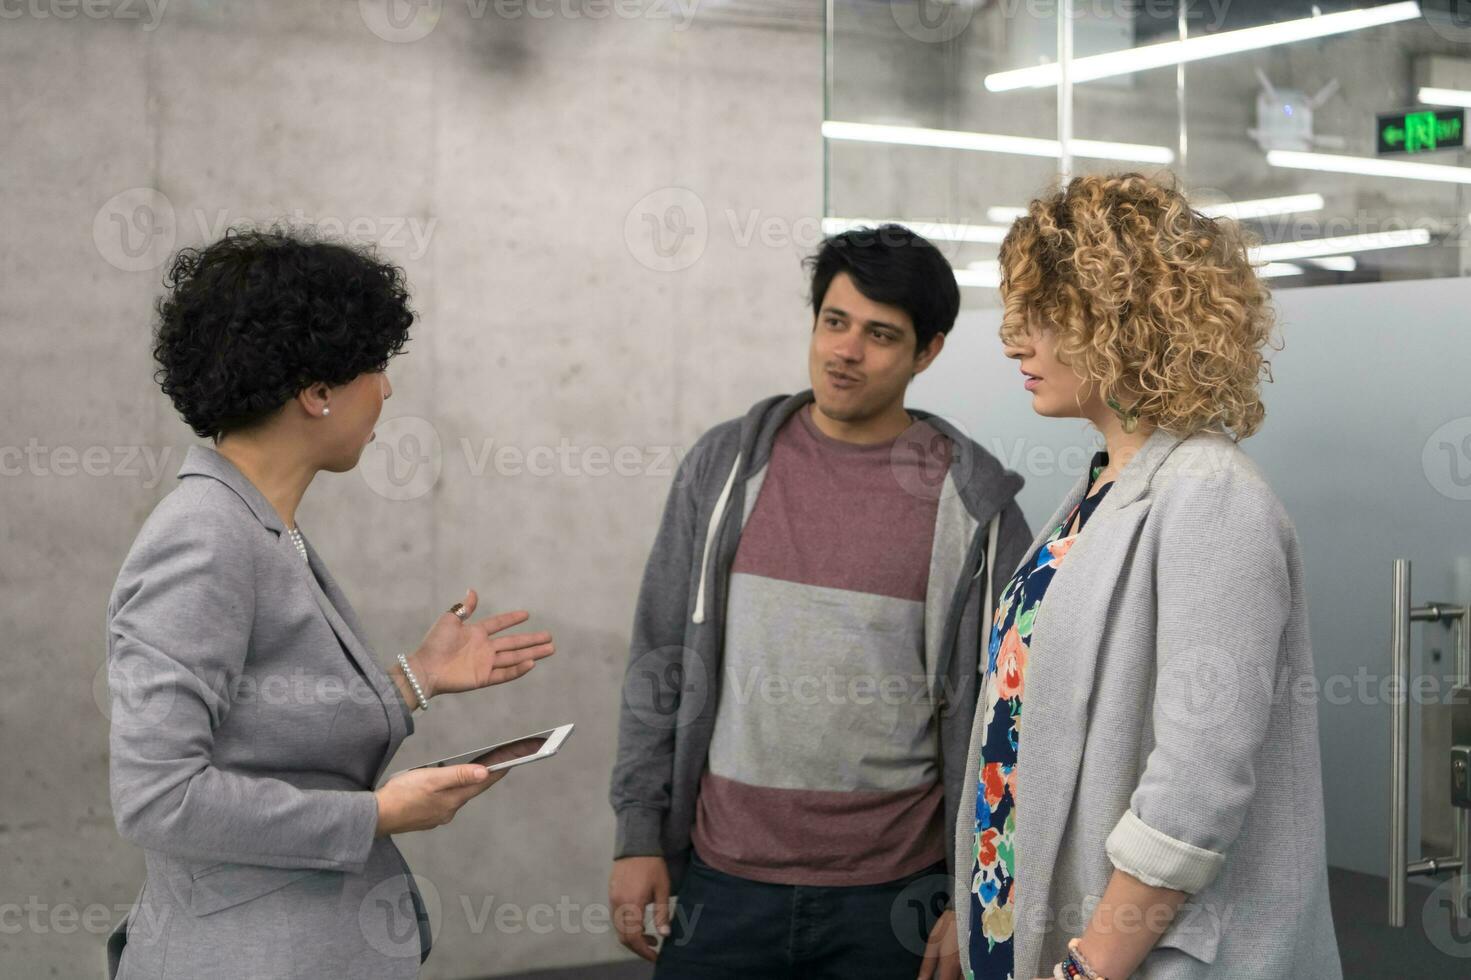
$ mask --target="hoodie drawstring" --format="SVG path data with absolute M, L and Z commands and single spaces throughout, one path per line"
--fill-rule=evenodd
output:
M 692 619 L 695 624 L 702 624 L 705 620 L 705 598 L 707 578 L 711 554 L 720 523 L 729 501 L 742 459 L 742 454 L 738 453 L 733 466 L 716 504 L 707 528 L 705 544 L 703 554 L 696 604 Z
M 986 638 L 984 650 L 988 648 L 993 615 L 992 587 L 994 583 L 994 576 L 1000 511 L 998 511 L 989 523 L 985 556 L 981 570 L 986 570 L 988 577 L 984 584 L 983 604 L 984 608 L 981 628 Z M 982 671 L 987 667 L 987 658 L 983 656 L 981 660 Z

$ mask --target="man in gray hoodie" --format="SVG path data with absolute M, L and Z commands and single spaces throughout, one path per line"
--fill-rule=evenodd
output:
M 949 263 L 932 244 L 900 225 L 833 235 L 810 260 L 814 322 L 809 354 L 810 391 L 769 398 L 704 434 L 682 462 L 646 567 L 634 621 L 611 794 L 618 825 L 610 897 L 621 942 L 657 965 L 658 980 L 799 976 L 958 977 L 949 895 L 959 799 L 977 697 L 978 660 L 1000 590 L 1033 536 L 1013 498 L 1024 481 L 944 419 L 903 405 L 908 383 L 938 357 L 959 310 L 958 290 Z M 649 904 L 662 945 L 644 932 Z

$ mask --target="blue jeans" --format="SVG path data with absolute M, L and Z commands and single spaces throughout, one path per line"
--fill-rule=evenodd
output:
M 864 886 L 792 886 L 758 882 L 714 870 L 693 853 L 671 921 L 671 934 L 662 942 L 654 980 L 739 980 L 888 978 L 914 980 L 920 968 L 925 942 L 938 914 L 947 907 L 950 885 L 944 861 L 896 881 Z

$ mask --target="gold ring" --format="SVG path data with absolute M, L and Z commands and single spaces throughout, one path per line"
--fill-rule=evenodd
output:
M 457 602 L 448 610 L 453 614 L 463 623 L 468 619 L 469 613 L 462 602 Z

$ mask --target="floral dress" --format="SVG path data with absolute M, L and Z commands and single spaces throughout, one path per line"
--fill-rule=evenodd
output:
M 1016 572 L 1003 592 L 993 620 L 978 710 L 983 712 L 983 732 L 976 802 L 970 911 L 970 967 L 966 980 L 1012 980 L 1014 967 L 1013 920 L 1016 894 L 1014 841 L 1016 825 L 1015 795 L 1020 723 L 1026 663 L 1035 620 L 1048 585 L 1089 518 L 1111 486 L 1109 482 L 1081 501 Z M 1107 464 L 1107 452 L 1096 452 L 1090 465 L 1090 484 Z M 1076 515 L 1078 522 L 1072 534 L 1062 536 Z

